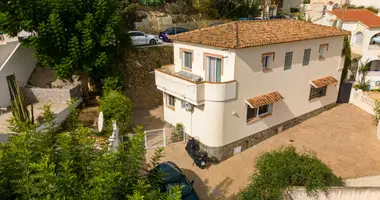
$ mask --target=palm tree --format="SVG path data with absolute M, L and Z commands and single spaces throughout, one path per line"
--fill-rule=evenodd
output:
M 364 62 L 365 63 L 360 62 L 360 65 L 358 70 L 360 79 L 358 88 L 363 90 L 367 90 L 369 85 L 369 81 L 366 81 L 366 77 L 368 72 L 369 71 L 371 66 L 371 62 L 368 60 Z

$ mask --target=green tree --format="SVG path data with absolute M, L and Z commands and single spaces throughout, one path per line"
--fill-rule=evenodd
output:
M 0 199 L 85 199 L 106 200 L 119 199 L 142 200 L 179 200 L 181 196 L 180 188 L 176 187 L 168 193 L 161 193 L 155 186 L 160 180 L 148 180 L 145 171 L 142 167 L 145 162 L 144 135 L 142 129 L 137 129 L 135 137 L 129 138 L 119 147 L 117 152 L 108 151 L 106 147 L 102 149 L 96 148 L 95 141 L 91 130 L 77 124 L 75 129 L 61 130 L 51 128 L 42 133 L 36 132 L 35 128 L 26 131 L 9 138 L 8 143 L 0 145 Z M 152 159 L 152 164 L 157 164 L 157 157 L 161 157 L 159 152 Z M 49 121 L 49 116 L 43 118 Z
M 120 130 L 122 134 L 126 133 L 130 126 L 132 121 L 132 104 L 130 100 L 122 93 L 119 91 L 111 90 L 107 92 L 106 92 L 101 99 L 99 110 L 103 112 L 105 121 L 106 129 L 106 130 L 110 130 L 112 126 L 112 121 L 116 121 L 120 128 Z
M 11 0 L 11 1 L 0 1 L 0 30 L 11 36 L 16 36 L 22 30 L 32 33 L 33 35 L 21 41 L 24 44 L 33 47 L 36 51 L 36 57 L 43 67 L 55 69 L 54 70 L 58 78 L 70 80 L 73 74 L 81 75 L 85 96 L 87 95 L 88 77 L 96 79 L 99 83 L 101 78 L 112 73 L 115 66 L 123 55 L 126 48 L 130 45 L 130 40 L 127 35 L 126 22 L 126 18 L 135 6 L 127 0 L 85 0 L 81 1 L 75 0 L 54 1 L 50 0 Z
M 345 36 L 344 41 L 344 47 L 342 53 L 345 57 L 345 61 L 340 82 L 342 84 L 346 80 L 347 76 L 348 70 L 351 64 L 351 52 L 350 41 L 347 36 Z
M 320 161 L 314 154 L 305 152 L 301 154 L 297 153 L 294 147 L 281 148 L 281 149 L 266 153 L 259 157 L 255 164 L 256 171 L 253 173 L 248 187 L 241 191 L 238 196 L 238 199 L 243 200 L 275 200 L 282 199 L 283 192 L 292 186 L 305 186 L 309 194 L 317 194 L 317 190 L 320 189 L 326 191 L 329 186 L 342 186 L 343 184 L 342 179 L 333 174 L 332 170 L 325 164 Z

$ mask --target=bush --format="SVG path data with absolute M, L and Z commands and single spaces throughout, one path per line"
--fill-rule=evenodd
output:
M 287 190 L 291 186 L 305 186 L 309 194 L 316 195 L 319 189 L 326 191 L 329 186 L 342 186 L 343 182 L 341 178 L 336 176 L 328 166 L 320 161 L 314 154 L 305 152 L 301 154 L 297 154 L 295 147 L 286 147 L 281 149 L 266 153 L 259 157 L 255 164 L 256 170 L 252 176 L 248 187 L 241 191 L 238 196 L 238 199 L 243 200 L 275 200 L 282 199 L 283 192 Z
M 209 15 L 210 17 L 214 17 L 218 16 L 218 10 L 215 8 L 214 7 L 216 0 L 193 0 L 193 6 L 198 12 Z
M 112 121 L 116 121 L 120 129 L 121 133 L 125 133 L 129 128 L 131 124 L 132 120 L 132 104 L 131 102 L 125 95 L 118 91 L 111 90 L 104 94 L 105 95 L 101 98 L 100 107 L 100 111 L 102 111 L 104 116 L 105 126 L 105 131 L 107 131 L 111 130 L 112 125 Z
M 140 4 L 147 6 L 154 6 L 159 5 L 165 2 L 163 1 L 165 0 L 139 0 Z
M 123 84 L 120 77 L 118 76 L 110 76 L 112 77 L 108 77 L 102 80 L 103 87 L 102 88 L 104 93 L 106 93 L 112 90 L 119 91 L 121 91 L 123 88 Z

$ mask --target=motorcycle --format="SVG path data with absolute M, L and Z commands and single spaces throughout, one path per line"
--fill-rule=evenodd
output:
M 187 143 L 186 147 L 185 148 L 190 157 L 192 158 L 194 162 L 199 168 L 204 169 L 206 168 L 208 155 L 207 156 L 207 152 L 201 151 L 199 147 L 199 143 L 194 138 L 190 138 L 190 139 Z

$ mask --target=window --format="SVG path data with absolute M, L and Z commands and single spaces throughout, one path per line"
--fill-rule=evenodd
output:
M 305 49 L 304 52 L 303 62 L 303 66 L 305 66 L 309 65 L 311 52 L 311 51 L 310 47 L 309 49 Z
M 319 59 L 323 59 L 324 57 L 325 52 L 328 51 L 328 44 L 322 44 L 321 46 L 320 44 L 319 53 Z
M 266 104 L 268 105 L 264 105 L 257 108 L 251 108 L 251 107 L 247 105 L 247 119 L 246 117 L 247 122 L 248 122 L 258 117 L 260 117 L 264 115 L 268 114 L 272 112 L 272 104 Z
M 285 57 L 284 70 L 292 69 L 291 68 L 292 62 L 293 52 L 287 52 L 285 55 Z
M 310 100 L 317 98 L 322 97 L 326 95 L 327 87 L 327 86 L 319 88 L 314 88 L 316 87 L 311 86 L 310 92 L 309 99 Z
M 183 51 L 182 54 L 182 58 L 183 58 L 182 62 L 183 68 L 186 68 L 191 70 L 192 68 L 192 54 L 191 52 Z
M 169 108 L 170 107 L 174 108 L 175 106 L 175 97 L 171 95 L 167 94 L 166 99 L 166 104 Z
M 207 74 L 206 80 L 210 82 L 221 82 L 222 68 L 222 60 L 223 59 L 214 57 L 208 56 L 207 57 L 207 69 L 206 76 Z
M 145 36 L 145 34 L 141 32 L 131 32 L 128 34 L 132 37 L 137 36 Z
M 262 57 L 262 65 L 263 63 L 262 68 L 263 70 L 268 69 L 270 68 L 271 62 L 272 61 L 274 60 L 274 55 L 276 54 L 272 53 L 265 53 L 267 54 L 263 54 Z

